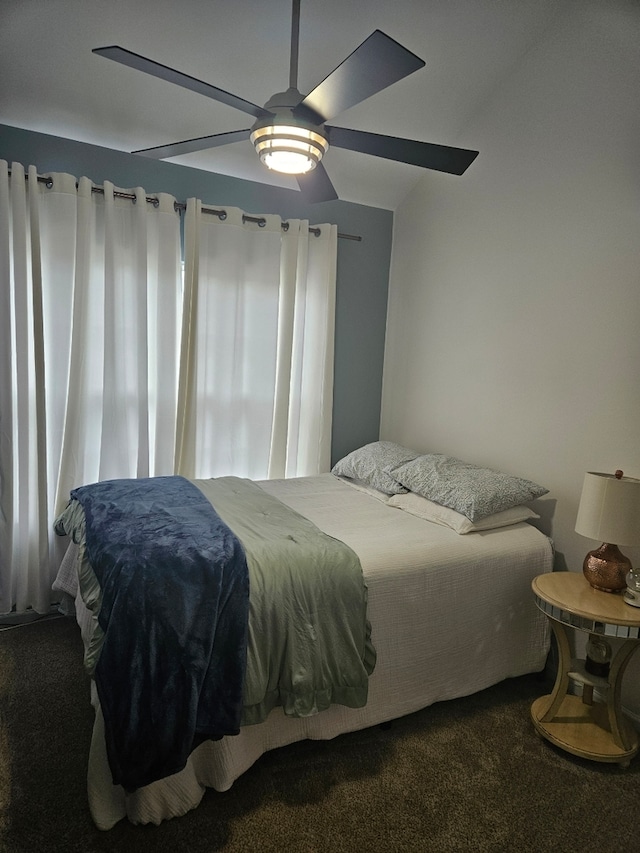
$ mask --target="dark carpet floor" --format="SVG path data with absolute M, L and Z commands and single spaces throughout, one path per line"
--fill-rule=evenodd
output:
M 86 766 L 93 714 L 88 699 L 88 681 L 83 671 L 80 634 L 73 620 L 61 618 L 0 631 L 0 852 L 5 853 L 163 853 L 167 851 L 250 853 L 327 853 L 424 851 L 428 853 L 547 853 L 640 851 L 640 831 L 636 820 L 640 798 L 640 757 L 626 770 L 571 757 L 535 735 L 528 713 L 532 700 L 550 689 L 536 675 L 510 680 L 470 697 L 441 703 L 393 723 L 390 728 L 377 727 L 321 743 L 308 741 L 268 753 L 225 794 L 208 790 L 200 807 L 186 816 L 155 826 L 135 827 L 124 820 L 106 834 L 94 828 L 86 801 Z

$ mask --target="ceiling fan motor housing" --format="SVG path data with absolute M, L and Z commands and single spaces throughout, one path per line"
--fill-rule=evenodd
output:
M 315 168 L 329 148 L 328 138 L 324 127 L 294 116 L 293 110 L 304 97 L 294 86 L 286 91 L 274 94 L 264 105 L 264 109 L 269 111 L 269 115 L 258 119 L 251 128 L 250 138 L 261 161 L 270 169 L 291 174 L 302 174 Z

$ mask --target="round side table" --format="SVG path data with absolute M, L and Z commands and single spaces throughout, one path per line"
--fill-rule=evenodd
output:
M 538 576 L 531 582 L 536 604 L 548 617 L 556 638 L 559 658 L 557 676 L 552 693 L 536 699 L 531 708 L 531 717 L 536 730 L 541 736 L 574 755 L 597 761 L 617 763 L 626 768 L 639 748 L 637 733 L 622 713 L 620 697 L 622 676 L 640 641 L 640 610 L 625 603 L 621 595 L 603 592 L 592 588 L 581 573 L 557 572 Z M 571 659 L 568 629 L 580 630 L 599 637 L 624 640 L 610 662 L 608 676 L 599 676 L 587 671 L 584 660 Z M 582 696 L 576 696 L 568 692 L 573 682 L 582 684 Z M 594 701 L 594 687 L 603 697 L 603 701 Z

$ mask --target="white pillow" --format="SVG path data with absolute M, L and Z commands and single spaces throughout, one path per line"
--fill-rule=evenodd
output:
M 540 517 L 528 507 L 523 505 L 516 506 L 487 516 L 476 522 L 472 522 L 464 515 L 414 493 L 409 493 L 394 495 L 388 499 L 387 504 L 405 511 L 412 515 L 450 528 L 460 535 L 469 533 L 493 529 L 512 525 L 519 522 Z
M 389 495 L 365 484 L 360 481 L 337 475 L 335 475 L 338 480 L 355 489 L 379 500 L 383 502 L 387 502 L 389 498 Z

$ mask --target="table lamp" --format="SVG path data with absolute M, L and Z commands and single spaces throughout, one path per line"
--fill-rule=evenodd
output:
M 617 593 L 627 588 L 626 577 L 632 567 L 629 559 L 619 551 L 618 545 L 640 545 L 640 480 L 624 476 L 622 471 L 618 470 L 613 474 L 589 472 L 585 475 L 575 528 L 576 532 L 586 537 L 603 542 L 600 547 L 588 553 L 583 564 L 583 573 L 592 587 L 608 592 Z

